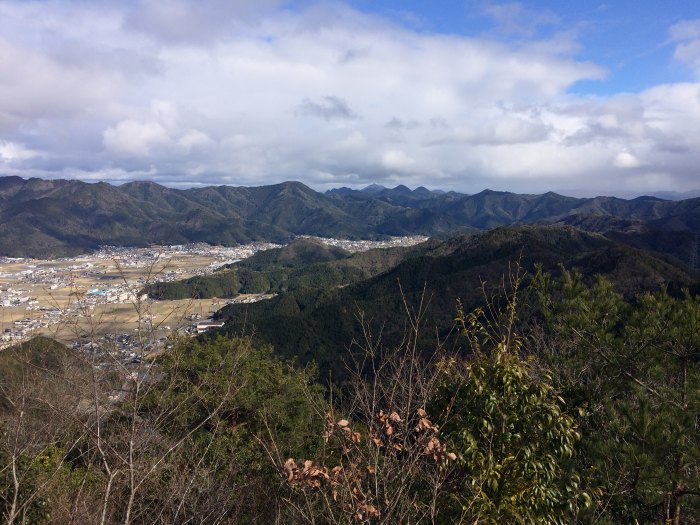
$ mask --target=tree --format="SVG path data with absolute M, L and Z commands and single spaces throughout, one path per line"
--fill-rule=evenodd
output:
M 532 283 L 539 296 L 544 319 L 544 330 L 534 350 L 556 371 L 554 382 L 573 403 L 585 410 L 585 415 L 578 420 L 584 434 L 579 456 L 582 467 L 592 466 L 598 484 L 604 488 L 604 496 L 591 520 L 606 523 L 700 523 L 700 438 L 697 431 L 697 418 L 700 413 L 700 301 L 686 293 L 681 297 L 672 297 L 666 291 L 638 296 L 633 303 L 627 303 L 613 291 L 610 283 L 600 279 L 590 288 L 584 285 L 579 273 L 564 271 L 558 281 L 540 271 Z
M 153 509 L 158 509 L 159 523 L 173 523 L 194 520 L 215 523 L 270 522 L 277 517 L 279 480 L 275 465 L 279 457 L 299 457 L 315 453 L 310 436 L 320 432 L 320 426 L 313 417 L 315 408 L 323 404 L 323 389 L 315 383 L 314 369 L 298 369 L 274 356 L 270 347 L 253 345 L 250 339 L 216 339 L 180 345 L 161 361 L 160 372 L 169 379 L 156 384 L 140 406 L 139 417 L 147 421 L 160 420 L 162 414 L 168 415 L 160 427 L 161 439 L 177 442 L 184 440 L 177 452 L 150 481 L 138 502 L 138 516 L 152 516 Z
M 462 359 L 455 359 L 444 364 L 442 385 L 437 404 L 449 410 L 450 416 L 442 431 L 457 456 L 456 467 L 451 475 L 450 495 L 462 517 L 469 523 L 496 524 L 500 523 L 543 524 L 572 523 L 580 512 L 591 505 L 594 491 L 586 489 L 581 475 L 574 469 L 572 458 L 581 435 L 572 416 L 567 413 L 564 401 L 552 386 L 549 372 L 522 355 L 524 338 L 516 332 L 517 291 L 522 281 L 517 271 L 504 294 L 506 303 L 504 309 L 487 300 L 487 315 L 482 308 L 468 314 L 458 307 L 457 322 L 468 343 L 469 357 Z
M 426 305 L 422 300 L 415 312 L 406 305 L 406 332 L 403 342 L 395 347 L 384 348 L 380 337 L 374 336 L 368 322 L 360 315 L 363 337 L 350 354 L 352 361 L 347 363 L 349 380 L 340 390 L 339 398 L 332 399 L 319 414 L 325 426 L 319 436 L 318 454 L 312 459 L 299 460 L 291 457 L 280 463 L 288 490 L 286 502 L 293 520 L 305 523 L 328 523 L 335 524 L 368 523 L 395 524 L 442 523 L 444 511 L 440 504 L 450 459 L 454 457 L 441 437 L 439 423 L 426 410 L 436 390 L 443 350 L 439 345 L 432 353 L 423 352 L 419 345 Z
M 391 351 L 382 351 L 381 342 L 366 336 L 365 360 L 356 370 L 350 390 L 351 404 L 327 415 L 322 456 L 298 463 L 291 457 L 283 465 L 292 493 L 290 502 L 304 522 L 313 523 L 318 515 L 323 523 L 542 523 L 569 523 L 591 505 L 595 491 L 585 487 L 584 478 L 577 473 L 573 458 L 580 435 L 573 417 L 566 412 L 564 402 L 553 387 L 547 371 L 521 355 L 524 339 L 515 332 L 517 303 L 515 294 L 522 280 L 517 272 L 505 296 L 507 303 L 505 309 L 487 300 L 490 318 L 485 320 L 483 309 L 467 315 L 458 307 L 457 323 L 468 345 L 467 354 L 438 348 L 432 355 L 419 347 L 423 304 L 413 316 L 408 312 L 407 334 L 402 345 Z
M 270 522 L 278 516 L 279 478 L 267 445 L 274 440 L 280 455 L 302 456 L 315 453 L 309 433 L 318 434 L 312 417 L 314 408 L 323 403 L 323 388 L 314 384 L 314 370 L 300 370 L 273 356 L 270 347 L 256 347 L 247 339 L 217 339 L 203 343 L 182 340 L 141 373 L 114 381 L 114 374 L 97 370 L 88 358 L 55 343 L 34 342 L 0 353 L 0 514 L 4 523 L 175 523 L 195 520 L 202 523 Z

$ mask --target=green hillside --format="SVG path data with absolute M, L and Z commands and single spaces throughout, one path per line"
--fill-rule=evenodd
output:
M 423 300 L 428 337 L 448 337 L 453 326 L 454 308 L 459 298 L 467 309 L 482 303 L 481 283 L 485 282 L 488 290 L 497 293 L 502 277 L 508 274 L 513 263 L 520 259 L 525 270 L 532 273 L 537 263 L 556 274 L 561 266 L 581 269 L 590 284 L 596 275 L 604 276 L 613 282 L 617 291 L 629 298 L 640 291 L 655 290 L 665 284 L 677 288 L 694 285 L 698 275 L 672 260 L 614 242 L 602 236 L 567 227 L 498 228 L 484 234 L 458 237 L 442 242 L 431 242 L 406 251 L 395 265 L 371 277 L 341 288 L 299 287 L 268 301 L 246 305 L 229 305 L 219 313 L 227 321 L 226 332 L 237 335 L 246 330 L 254 330 L 257 337 L 270 342 L 285 356 L 298 358 L 302 362 L 317 361 L 323 369 L 341 373 L 343 356 L 352 340 L 358 336 L 360 327 L 359 316 L 371 320 L 374 331 L 382 333 L 388 345 L 395 344 L 402 333 L 405 304 L 415 309 Z
M 303 289 L 331 289 L 353 283 L 371 277 L 392 267 L 399 262 L 410 249 L 404 248 L 377 249 L 353 254 L 341 249 L 327 246 L 319 241 L 308 239 L 297 239 L 285 247 L 258 252 L 249 258 L 230 265 L 208 276 L 201 276 L 179 281 L 154 283 L 143 291 L 156 300 L 170 300 L 194 298 L 233 297 L 239 294 L 256 293 L 279 293 Z

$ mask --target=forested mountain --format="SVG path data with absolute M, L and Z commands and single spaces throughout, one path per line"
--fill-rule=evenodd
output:
M 333 369 L 335 374 L 342 374 L 342 361 L 350 342 L 361 334 L 359 318 L 363 316 L 371 322 L 378 335 L 380 331 L 388 344 L 395 344 L 404 330 L 404 304 L 415 306 L 423 303 L 425 310 L 424 323 L 432 328 L 427 338 L 447 337 L 453 326 L 455 306 L 459 298 L 468 310 L 484 301 L 479 287 L 485 281 L 489 293 L 497 293 L 502 277 L 509 274 L 515 261 L 520 260 L 524 269 L 532 275 L 536 263 L 557 275 L 561 266 L 579 269 L 591 285 L 597 275 L 608 278 L 620 294 L 631 299 L 638 292 L 658 290 L 663 285 L 673 290 L 693 286 L 698 280 L 698 273 L 668 257 L 652 254 L 603 237 L 570 227 L 540 226 L 536 227 L 499 228 L 485 233 L 455 237 L 442 242 L 432 241 L 406 250 L 376 273 L 364 272 L 343 275 L 347 280 L 343 282 L 336 281 L 337 270 L 363 254 L 331 262 L 302 267 L 285 275 L 288 288 L 270 287 L 269 291 L 285 292 L 273 299 L 254 304 L 230 305 L 220 311 L 220 316 L 227 320 L 226 332 L 239 335 L 250 329 L 262 340 L 272 343 L 282 355 L 298 358 L 303 362 L 315 361 L 325 370 Z M 325 275 L 327 279 L 305 280 L 304 275 Z M 259 272 L 263 286 L 267 285 L 265 269 Z
M 299 234 L 352 238 L 377 238 L 388 235 L 426 234 L 434 235 L 523 223 L 567 221 L 585 228 L 591 217 L 640 222 L 652 235 L 630 237 L 631 244 L 656 249 L 655 232 L 673 232 L 700 233 L 700 199 L 666 201 L 650 196 L 630 200 L 608 197 L 581 199 L 550 193 L 539 195 L 524 195 L 486 190 L 474 195 L 418 189 L 373 187 L 362 190 L 341 189 L 321 194 L 298 182 L 292 182 L 256 187 L 215 186 L 183 190 L 168 188 L 152 182 L 131 182 L 118 187 L 103 183 L 90 184 L 74 180 L 47 180 L 0 177 L 0 255 L 47 257 L 87 252 L 105 244 L 120 245 L 173 244 L 202 241 L 214 244 L 233 244 L 259 240 L 287 242 Z M 676 250 L 682 261 L 686 252 Z
M 192 298 L 233 297 L 239 294 L 260 293 L 277 293 L 303 289 L 331 289 L 349 284 L 371 277 L 394 267 L 408 254 L 426 249 L 432 243 L 426 243 L 419 248 L 400 247 L 388 249 L 375 249 L 352 254 L 344 250 L 328 246 L 317 240 L 300 238 L 281 248 L 261 251 L 249 258 L 227 266 L 207 276 L 198 276 L 179 281 L 153 283 L 143 290 L 152 298 L 171 300 Z

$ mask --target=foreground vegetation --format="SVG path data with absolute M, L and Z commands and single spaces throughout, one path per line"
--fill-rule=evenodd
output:
M 79 356 L 50 341 L 42 339 L 0 354 L 1 379 L 0 512 L 5 523 L 502 523 L 663 524 L 700 523 L 700 447 L 697 420 L 700 410 L 700 301 L 689 294 L 672 296 L 664 290 L 625 298 L 603 279 L 588 284 L 579 273 L 561 270 L 556 277 L 538 269 L 526 283 L 518 269 L 496 292 L 486 287 L 479 309 L 453 308 L 458 344 L 426 343 L 426 304 L 406 299 L 402 341 L 386 347 L 360 315 L 357 339 L 345 357 L 346 374 L 342 383 L 319 377 L 315 369 L 286 362 L 271 348 L 248 338 L 220 338 L 203 341 L 179 341 L 167 354 L 127 369 L 101 366 L 96 357 Z

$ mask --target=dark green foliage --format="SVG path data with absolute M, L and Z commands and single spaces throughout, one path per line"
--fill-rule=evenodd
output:
M 82 428 L 66 423 L 84 398 L 82 388 L 92 378 L 92 367 L 73 351 L 54 340 L 44 337 L 37 337 L 18 345 L 0 351 L 0 515 L 9 523 L 47 523 L 57 519 L 58 509 L 70 499 L 81 483 L 89 483 L 79 463 L 71 467 L 64 462 Z M 105 374 L 104 380 L 98 387 L 108 389 L 116 386 L 111 374 Z M 53 493 L 43 488 L 53 483 L 63 488 L 63 492 Z
M 8 375 L 13 373 L 12 370 L 22 366 L 30 365 L 34 367 L 49 370 L 57 370 L 63 365 L 67 359 L 75 359 L 74 353 L 64 345 L 53 339 L 41 335 L 30 340 L 8 348 L 0 352 L 0 377 L 8 378 Z
M 205 523 L 261 523 L 273 521 L 278 512 L 276 504 L 279 481 L 276 465 L 281 457 L 297 457 L 316 454 L 316 443 L 310 436 L 319 434 L 323 422 L 316 414 L 326 411 L 322 388 L 315 385 L 313 369 L 298 369 L 274 357 L 270 348 L 253 346 L 249 340 L 217 340 L 202 344 L 190 340 L 176 345 L 149 373 L 151 379 L 138 386 L 128 376 L 117 383 L 92 383 L 90 363 L 84 376 L 75 364 L 55 366 L 56 371 L 36 370 L 30 362 L 19 363 L 15 375 L 2 377 L 2 390 L 13 402 L 0 416 L 0 517 L 14 523 L 69 522 L 98 523 L 105 505 L 106 523 L 180 523 L 193 520 Z M 122 391 L 119 403 L 110 403 L 107 395 Z M 38 347 L 32 348 L 34 355 L 42 356 Z M 99 399 L 90 399 L 94 390 Z M 42 344 L 44 351 L 52 345 Z
M 270 348 L 253 346 L 248 339 L 218 339 L 209 342 L 188 344 L 178 347 L 163 361 L 161 370 L 167 377 L 152 389 L 139 407 L 140 418 L 155 419 L 164 412 L 172 414 L 161 429 L 164 436 L 175 441 L 186 437 L 186 441 L 177 453 L 178 460 L 192 470 L 195 466 L 205 478 L 204 492 L 198 498 L 210 505 L 224 504 L 229 507 L 217 510 L 223 520 L 242 523 L 272 520 L 277 509 L 268 503 L 274 500 L 278 484 L 278 474 L 274 465 L 279 457 L 299 457 L 316 453 L 311 436 L 319 433 L 321 423 L 315 412 L 324 410 L 323 390 L 313 384 L 314 370 L 300 370 L 274 357 Z M 150 483 L 152 487 L 143 497 L 164 498 L 169 506 L 174 506 L 166 491 L 177 471 L 165 467 Z M 183 509 L 178 515 L 170 518 L 172 522 L 196 519 L 196 509 Z M 156 501 L 140 501 L 141 506 L 149 509 L 160 504 Z
M 26 382 L 34 382 L 42 384 L 50 389 L 51 384 L 55 382 L 68 381 L 76 375 L 88 373 L 89 367 L 76 353 L 57 341 L 47 337 L 39 336 L 18 345 L 13 346 L 0 351 L 0 415 L 13 407 L 8 397 L 15 393 L 15 388 Z M 35 411 L 41 408 L 34 407 Z
M 142 293 L 147 293 L 150 298 L 157 300 L 168 300 L 197 299 L 219 297 L 234 297 L 240 293 L 241 285 L 236 271 L 221 271 L 209 276 L 196 276 L 186 280 L 167 282 L 158 282 L 145 287 Z
M 179 406 L 177 416 L 169 422 L 169 432 L 179 434 L 196 425 L 199 419 L 213 413 L 220 402 L 225 399 L 225 405 L 202 431 L 223 423 L 237 442 L 243 441 L 260 453 L 259 441 L 269 438 L 269 431 L 275 437 L 282 453 L 296 455 L 304 453 L 305 435 L 316 430 L 312 424 L 315 405 L 322 406 L 322 388 L 313 385 L 315 375 L 313 370 L 298 369 L 274 356 L 271 347 L 255 347 L 246 339 L 219 339 L 179 346 L 161 362 L 162 370 L 171 380 L 162 382 L 148 394 L 150 399 L 159 405 L 173 403 Z M 149 406 L 147 402 L 142 409 L 148 414 Z M 310 398 L 305 397 L 310 392 Z
M 502 228 L 401 250 L 377 250 L 351 256 L 308 242 L 266 253 L 192 286 L 202 294 L 256 289 L 281 292 L 275 300 L 224 309 L 228 334 L 181 342 L 157 358 L 141 388 L 125 370 L 117 379 L 47 338 L 0 352 L 1 419 L 0 510 L 6 520 L 14 501 L 29 522 L 97 522 L 109 479 L 107 522 L 303 523 L 299 509 L 281 502 L 312 503 L 310 510 L 341 505 L 340 522 L 353 523 L 359 507 L 365 517 L 384 524 L 409 511 L 391 514 L 395 501 L 435 522 L 497 523 L 700 524 L 700 300 L 682 289 L 696 283 L 697 274 L 672 261 L 569 227 Z M 344 382 L 332 400 L 316 382 L 316 371 L 291 365 L 317 362 L 323 381 Z M 516 259 L 527 273 L 511 283 L 500 309 L 497 298 Z M 378 335 L 365 356 L 357 342 L 366 328 Z M 297 470 L 284 476 L 298 484 L 286 487 L 278 469 L 291 457 Z M 325 458 L 314 480 L 302 458 Z M 344 469 L 359 482 L 331 476 L 342 455 Z M 458 309 L 456 330 L 454 305 L 459 297 L 470 316 Z M 358 357 L 357 368 L 347 374 L 348 357 Z M 168 193 L 151 197 L 167 207 Z M 21 479 L 17 485 L 8 466 L 15 465 Z M 516 305 L 515 292 L 531 302 Z M 332 417 L 333 410 L 342 410 L 345 421 Z M 211 209 L 222 206 L 213 192 Z M 232 337 L 250 331 L 256 339 Z M 443 344 L 435 351 L 436 333 Z
M 344 374 L 342 363 L 350 341 L 359 336 L 357 315 L 361 312 L 381 330 L 387 344 L 398 344 L 405 327 L 403 320 L 404 299 L 410 304 L 418 304 L 426 290 L 426 321 L 436 331 L 424 334 L 424 347 L 429 348 L 435 334 L 446 338 L 453 328 L 454 304 L 459 297 L 467 309 L 481 304 L 481 281 L 496 287 L 503 275 L 508 273 L 511 262 L 521 257 L 525 271 L 534 271 L 534 262 L 542 262 L 546 269 L 557 272 L 560 263 L 580 268 L 588 275 L 587 282 L 592 283 L 594 274 L 606 275 L 615 283 L 615 288 L 629 298 L 639 291 L 658 289 L 665 282 L 688 286 L 696 281 L 695 274 L 679 265 L 654 255 L 612 242 L 599 235 L 590 234 L 568 227 L 525 227 L 497 229 L 483 234 L 458 237 L 441 242 L 432 241 L 402 252 L 402 258 L 386 271 L 339 289 L 312 290 L 307 288 L 293 290 L 271 300 L 249 305 L 231 305 L 221 311 L 229 333 L 239 334 L 246 330 L 254 330 L 257 337 L 271 343 L 281 355 L 316 361 L 322 370 L 321 377 L 326 377 L 329 369 L 339 378 Z M 339 265 L 366 254 L 358 255 L 325 265 Z
M 598 482 L 605 490 L 605 510 L 601 511 L 603 523 L 700 523 L 700 442 L 696 420 L 700 410 L 700 300 L 689 296 L 674 299 L 664 291 L 641 295 L 631 304 L 614 292 L 608 282 L 600 280 L 589 289 L 577 272 L 563 272 L 561 280 L 554 280 L 541 272 L 535 280 L 546 321 L 546 331 L 538 352 L 556 372 L 555 381 L 569 401 L 587 411 L 581 422 L 584 437 L 581 449 L 581 461 L 593 466 Z
M 625 219 L 608 215 L 596 215 L 576 214 L 565 217 L 557 223 L 575 226 L 582 230 L 599 233 L 614 241 L 640 249 L 648 250 L 671 256 L 677 261 L 685 265 L 690 265 L 693 260 L 697 260 L 698 254 L 692 252 L 697 251 L 696 231 L 692 226 L 685 227 L 673 223 L 671 218 L 668 224 L 647 222 L 639 220 Z
M 34 457 L 29 454 L 22 453 L 12 461 L 9 449 L 12 439 L 4 425 L 0 424 L 0 481 L 0 516 L 6 523 L 13 514 L 13 508 L 20 509 L 15 518 L 19 522 L 38 524 L 51 522 L 50 501 L 45 497 L 35 497 L 35 493 L 45 477 L 51 475 L 51 466 L 46 464 L 52 461 L 50 454 L 44 454 Z M 13 478 L 16 474 L 22 481 L 17 491 Z
M 193 298 L 234 297 L 239 294 L 260 293 L 279 293 L 309 289 L 328 290 L 350 284 L 373 276 L 394 266 L 410 251 L 406 248 L 378 249 L 352 254 L 343 250 L 327 246 L 318 241 L 306 239 L 298 239 L 283 248 L 262 251 L 245 260 L 232 264 L 214 274 L 180 281 L 155 283 L 144 290 L 152 299 L 169 300 Z
M 268 271 L 279 268 L 296 268 L 307 265 L 342 259 L 348 257 L 350 253 L 340 248 L 327 245 L 315 239 L 300 238 L 283 247 L 258 252 L 249 258 L 236 263 L 235 266 L 253 271 Z
M 403 234 L 406 230 L 380 226 L 389 218 L 394 219 L 410 213 L 410 209 L 391 205 L 377 201 L 362 209 L 345 206 L 296 182 L 251 188 L 213 187 L 184 190 L 170 189 L 151 182 L 135 182 L 116 187 L 104 183 L 88 184 L 79 181 L 24 179 L 13 177 L 3 179 L 0 189 L 0 223 L 3 233 L 0 243 L 0 255 L 41 257 L 71 255 L 92 250 L 103 244 L 142 246 L 151 243 L 177 244 L 195 242 L 232 245 L 260 240 L 286 242 L 296 235 L 315 235 L 354 238 L 375 238 L 388 234 Z

